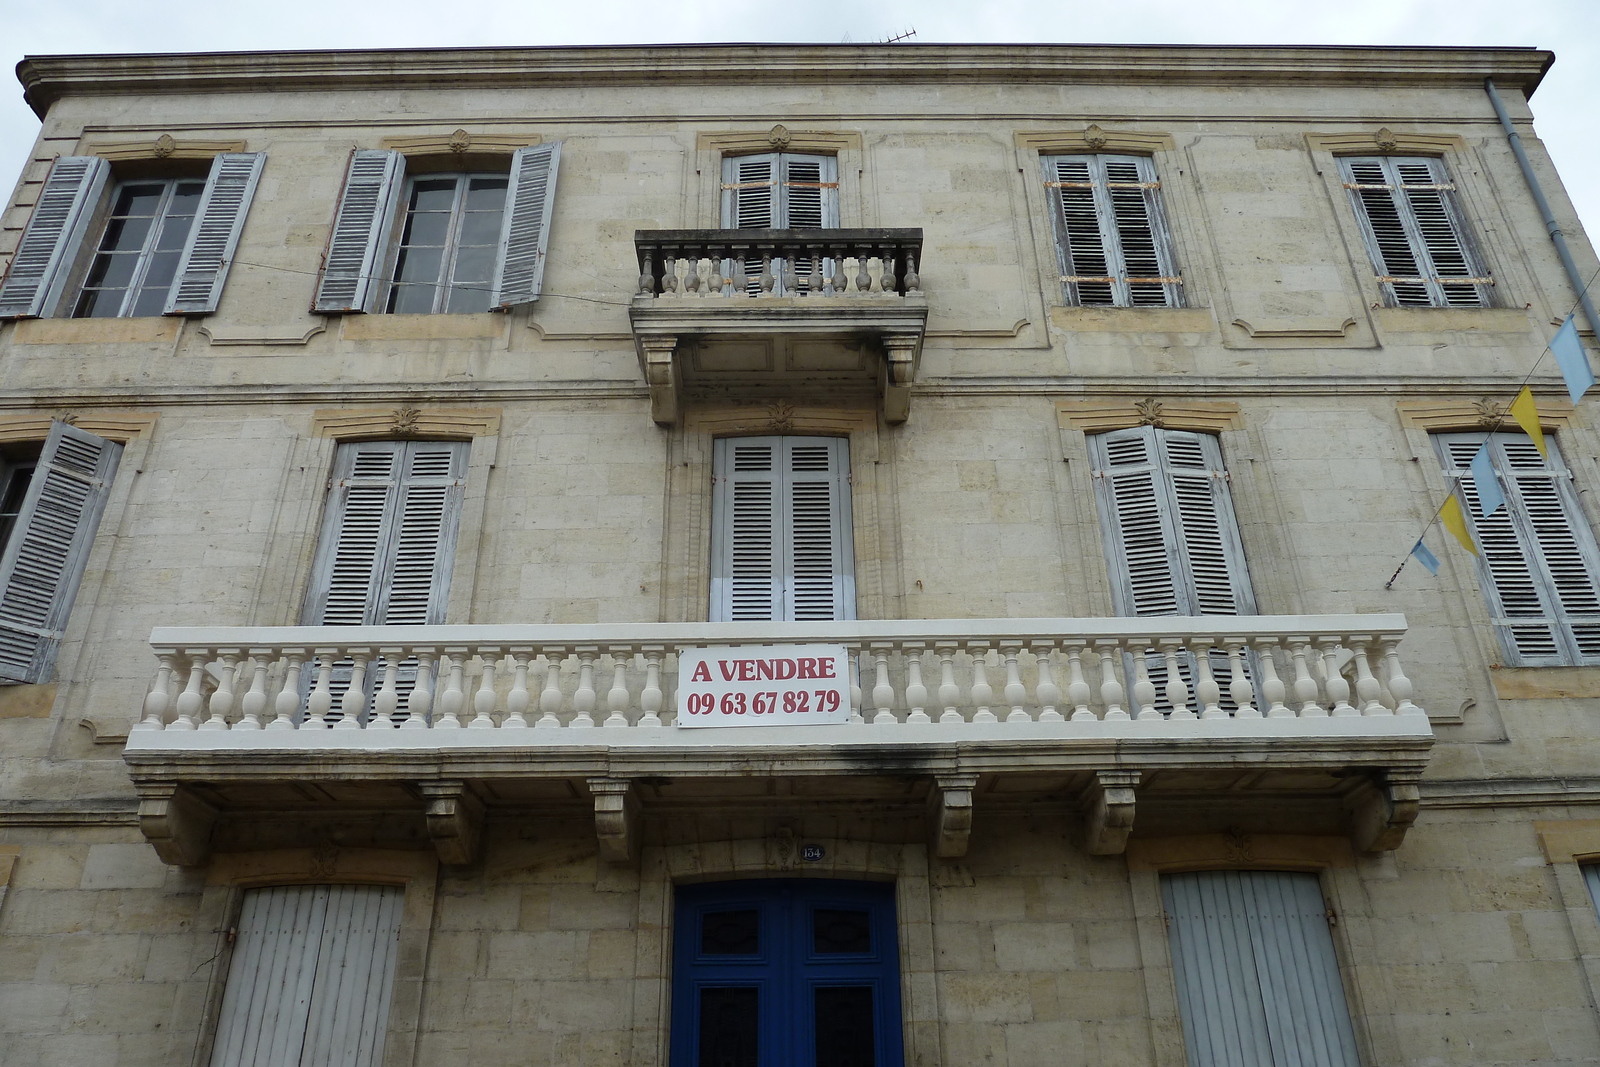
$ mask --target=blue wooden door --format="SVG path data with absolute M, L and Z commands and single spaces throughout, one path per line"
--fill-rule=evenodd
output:
M 892 884 L 847 881 L 786 879 L 724 882 L 679 887 L 676 897 L 671 1058 L 672 1067 L 903 1067 L 897 933 Z

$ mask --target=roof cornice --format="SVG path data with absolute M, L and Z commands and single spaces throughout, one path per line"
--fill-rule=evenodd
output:
M 1281 85 L 1480 85 L 1485 76 L 1530 95 L 1555 57 L 1550 51 L 1523 47 L 1362 47 L 1328 46 L 1257 47 L 1093 45 L 901 44 L 887 45 L 728 44 L 724 45 L 411 49 L 30 56 L 18 63 L 17 73 L 29 104 L 42 118 L 52 104 L 68 96 L 428 88 L 694 84 L 876 83 L 888 86 L 931 82 Z

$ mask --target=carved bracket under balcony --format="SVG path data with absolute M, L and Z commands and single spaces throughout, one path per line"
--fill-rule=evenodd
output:
M 190 867 L 203 865 L 209 857 L 211 837 L 216 811 L 187 788 L 171 781 L 146 781 L 138 784 L 139 803 L 138 814 L 140 828 L 163 862 L 170 865 Z
M 976 774 L 940 775 L 935 778 L 935 789 L 930 799 L 932 825 L 931 842 L 936 857 L 949 859 L 963 857 L 967 853 L 973 818 L 973 790 L 979 780 Z
M 618 863 L 631 861 L 637 853 L 638 841 L 637 821 L 639 804 L 630 782 L 624 779 L 590 778 L 587 783 L 593 795 L 597 837 L 601 860 Z
M 1382 773 L 1372 788 L 1357 794 L 1352 813 L 1352 842 L 1359 852 L 1395 851 L 1400 847 L 1407 832 L 1416 819 L 1420 805 L 1420 788 L 1421 768 L 1396 768 Z
M 921 229 L 829 230 L 672 230 L 635 232 L 640 274 L 630 313 L 638 358 L 651 395 L 652 418 L 659 424 L 675 423 L 684 402 L 735 403 L 781 399 L 827 403 L 875 398 L 888 422 L 907 419 L 911 388 L 916 379 L 929 308 L 920 288 Z
M 1085 814 L 1085 848 L 1089 853 L 1097 855 L 1114 855 L 1124 853 L 1134 824 L 1135 808 L 1135 788 L 1143 777 L 1139 771 L 1102 771 L 1095 771 L 1082 797 Z
M 427 828 L 441 862 L 456 865 L 471 863 L 476 859 L 481 839 L 484 811 L 482 803 L 464 782 L 447 780 L 420 783 L 419 787 L 426 804 L 424 811 Z

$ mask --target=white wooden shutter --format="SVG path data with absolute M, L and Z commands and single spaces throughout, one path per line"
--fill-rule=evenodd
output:
M 714 451 L 711 618 L 715 621 L 822 620 L 854 618 L 853 548 L 849 498 L 848 443 L 845 439 L 810 437 L 719 438 Z
M 55 159 L 0 289 L 0 319 L 44 316 L 53 312 L 70 273 L 73 260 L 111 172 L 108 161 L 99 157 L 67 157 Z
M 1455 188 L 1440 160 L 1423 157 L 1344 157 L 1339 164 L 1386 298 L 1396 306 L 1486 306 L 1491 302 L 1487 273 L 1470 246 L 1464 222 L 1453 195 Z
M 1219 447 L 1215 436 L 1145 426 L 1093 436 L 1088 439 L 1117 612 L 1126 616 L 1253 614 L 1254 604 Z
M 1480 582 L 1510 665 L 1600 664 L 1600 553 L 1576 500 L 1571 478 L 1552 440 L 1547 464 L 1529 437 L 1519 433 L 1487 434 L 1490 457 L 1506 498 L 1506 506 L 1485 517 L 1469 464 L 1487 435 L 1480 433 L 1434 435 L 1448 478 L 1459 480 L 1464 509 L 1480 550 L 1478 566 Z
M 221 153 L 215 159 L 164 309 L 164 314 L 207 314 L 215 311 L 266 159 L 265 153 Z
M 118 462 L 122 446 L 58 421 L 53 422 L 0 565 L 0 677 L 18 682 L 41 682 L 48 679 Z
M 356 150 L 351 157 L 312 310 L 325 313 L 366 311 L 375 291 L 374 278 L 383 260 L 385 238 L 392 230 L 400 192 L 404 185 L 404 157 L 400 152 L 384 150 Z
M 370 1067 L 382 1061 L 404 892 L 397 887 L 308 885 L 246 890 L 211 1058 L 211 1067 Z
M 1322 894 L 1315 874 L 1223 871 L 1162 876 L 1161 882 L 1175 979 L 1189 1067 L 1358 1067 L 1359 1059 Z
M 1068 303 L 1085 306 L 1180 306 L 1182 290 L 1159 196 L 1159 184 L 1152 159 L 1136 156 L 1080 155 L 1041 157 L 1050 198 L 1063 280 Z
M 551 142 L 521 149 L 514 154 L 503 225 L 495 307 L 504 308 L 536 300 L 541 290 L 548 245 L 561 143 Z
M 379 442 L 350 443 L 339 447 L 305 621 L 311 625 L 427 624 L 442 622 L 465 477 L 468 446 L 465 442 Z

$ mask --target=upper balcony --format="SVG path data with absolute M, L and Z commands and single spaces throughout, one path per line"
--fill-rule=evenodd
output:
M 640 281 L 629 312 L 640 365 L 651 390 L 652 416 L 657 423 L 672 424 L 685 402 L 769 400 L 876 401 L 890 423 L 907 419 L 910 386 L 916 377 L 928 311 L 918 275 L 922 245 L 921 229 L 732 229 L 635 231 Z
M 940 857 L 964 855 L 975 804 L 1038 804 L 1082 811 L 1084 848 L 1099 854 L 1120 852 L 1138 820 L 1145 833 L 1254 832 L 1349 834 L 1359 850 L 1395 849 L 1417 812 L 1417 783 L 1434 739 L 1397 654 L 1406 621 L 1399 615 L 976 620 L 525 626 L 162 628 L 151 636 L 160 666 L 124 755 L 140 794 L 143 830 L 169 863 L 198 864 L 223 821 L 252 842 L 324 820 L 381 820 L 427 830 L 447 863 L 471 859 L 486 809 L 593 810 L 603 856 L 627 859 L 639 842 L 638 815 L 663 820 L 713 809 L 791 814 L 854 805 L 926 820 L 930 844 Z M 693 728 L 680 704 L 676 662 L 696 650 L 806 645 L 838 657 L 842 701 L 835 725 L 785 724 L 771 695 L 749 707 L 751 725 Z

